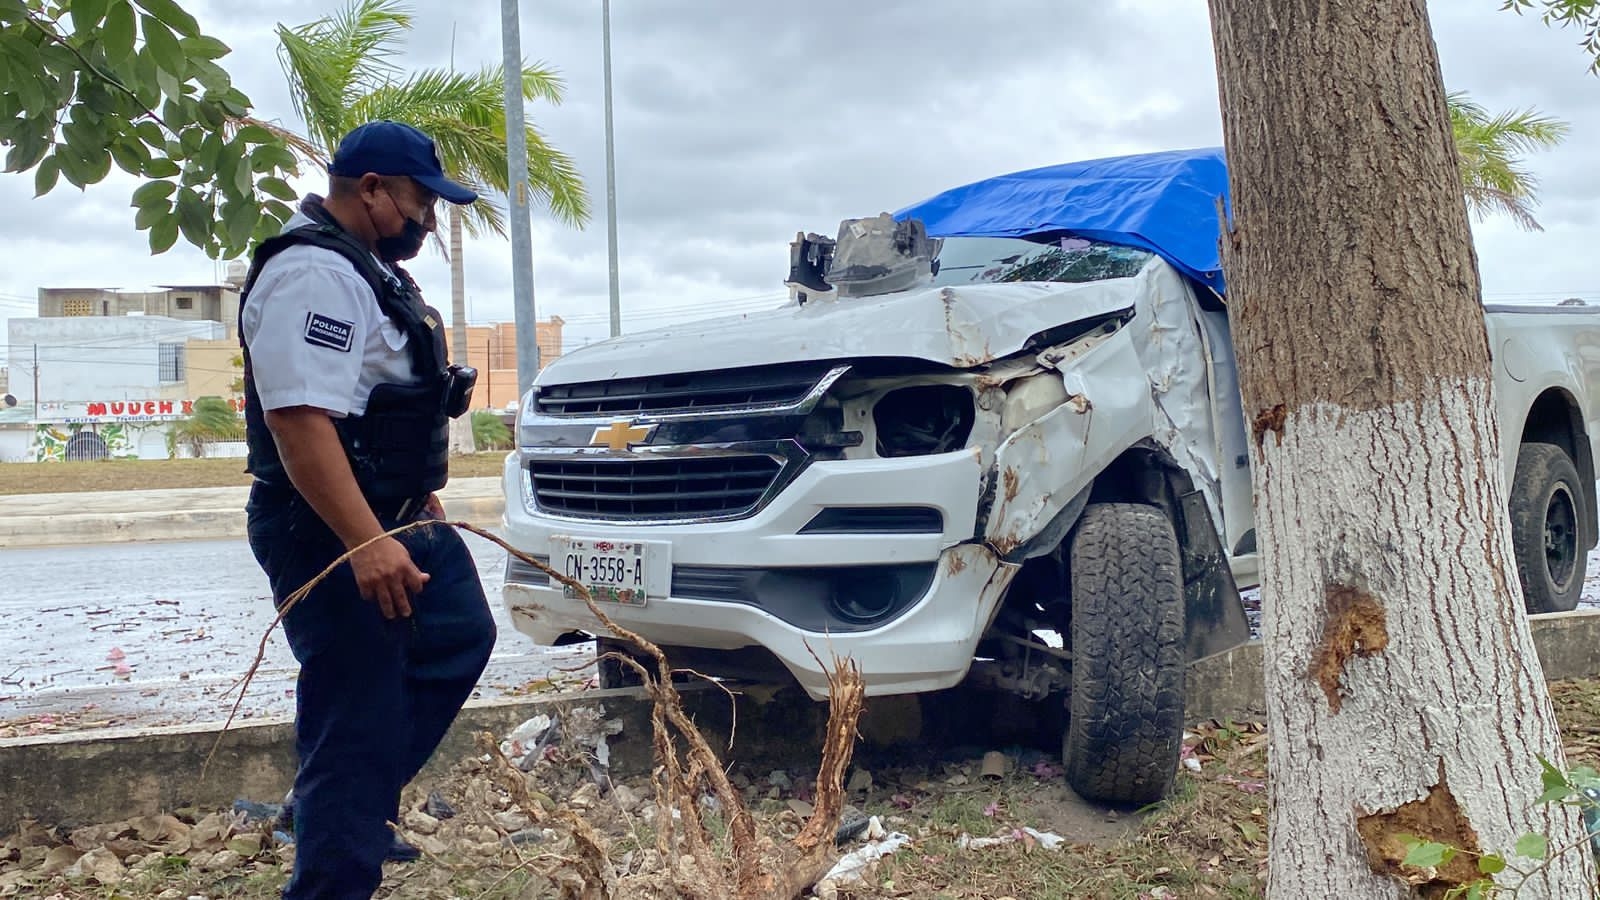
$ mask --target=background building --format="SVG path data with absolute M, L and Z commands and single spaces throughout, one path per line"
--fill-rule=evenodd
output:
M 243 402 L 231 388 L 241 372 L 232 362 L 238 350 L 221 322 L 141 315 L 105 316 L 92 315 L 9 320 L 10 369 L 14 376 L 9 395 L 17 401 L 4 418 L 13 423 L 22 417 L 32 428 L 20 436 L 13 427 L 0 436 L 0 458 L 42 461 L 103 458 L 169 458 L 168 435 L 169 425 L 185 417 L 198 397 L 213 395 L 230 399 L 239 410 Z
M 41 288 L 38 292 L 38 313 L 40 318 L 63 318 L 149 316 L 185 321 L 207 321 L 224 324 L 230 336 L 236 335 L 239 307 L 239 295 L 231 285 L 200 285 L 196 286 L 162 286 L 159 290 L 148 292 L 132 292 L 101 288 Z
M 503 410 L 518 402 L 521 392 L 517 383 L 517 361 L 515 323 L 497 323 L 488 325 L 469 325 L 467 329 L 467 364 L 479 370 L 479 380 L 474 391 L 473 408 Z M 562 329 L 565 323 L 559 316 L 552 316 L 549 320 L 536 323 L 541 369 L 563 355 Z
M 148 292 L 103 288 L 41 288 L 38 292 L 39 317 L 9 319 L 7 384 L 0 385 L 0 462 L 102 458 L 167 458 L 174 452 L 168 438 L 172 423 L 183 420 L 199 397 L 220 396 L 242 411 L 242 360 L 237 333 L 239 295 L 246 269 L 241 260 L 229 265 L 227 285 L 167 285 Z M 466 363 L 480 370 L 472 405 L 476 409 L 508 410 L 520 397 L 514 323 L 468 326 Z M 562 356 L 564 319 L 554 316 L 536 324 L 542 366 Z M 228 441 L 204 448 L 207 454 L 235 455 L 243 450 Z

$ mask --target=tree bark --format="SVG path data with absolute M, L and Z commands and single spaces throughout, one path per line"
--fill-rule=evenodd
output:
M 1480 876 L 1470 855 L 1430 872 L 1401 867 L 1403 833 L 1477 852 L 1507 854 L 1523 833 L 1542 832 L 1556 849 L 1582 840 L 1577 814 L 1534 802 L 1541 792 L 1538 754 L 1562 765 L 1561 745 L 1513 564 L 1487 340 L 1475 260 L 1448 122 L 1440 71 L 1423 0 L 1210 0 L 1231 181 L 1234 230 L 1222 238 L 1231 317 L 1246 413 L 1252 420 L 1258 539 L 1262 552 L 1271 807 L 1269 897 L 1430 897 Z M 1594 897 L 1595 865 L 1582 845 L 1525 885 L 1518 897 Z
M 456 363 L 467 364 L 469 359 L 464 289 L 463 221 L 461 210 L 452 205 L 449 211 L 451 289 L 451 357 Z M 450 449 L 453 454 L 470 454 L 476 451 L 470 413 L 450 422 Z M 486 359 L 483 366 L 485 372 L 489 363 Z

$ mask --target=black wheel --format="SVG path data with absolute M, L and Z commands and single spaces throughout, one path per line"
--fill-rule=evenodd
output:
M 1580 527 L 1587 495 L 1573 461 L 1561 447 L 1551 444 L 1530 442 L 1521 445 L 1509 500 L 1513 547 L 1528 613 L 1566 612 L 1575 608 L 1581 592 L 1587 568 Z
M 1121 806 L 1141 806 L 1162 799 L 1170 789 L 1179 763 L 1183 724 L 1185 659 L 1183 590 L 1178 543 L 1171 522 L 1155 507 L 1130 504 L 1090 504 L 1070 539 L 1072 671 L 1069 722 L 1062 748 L 1068 784 L 1085 799 Z

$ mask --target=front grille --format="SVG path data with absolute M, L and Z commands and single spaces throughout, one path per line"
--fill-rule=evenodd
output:
M 798 364 L 633 378 L 540 387 L 534 406 L 540 414 L 551 416 L 665 414 L 726 407 L 782 406 L 798 403 L 820 382 L 829 369 L 815 364 Z
M 554 514 L 617 519 L 663 519 L 743 515 L 755 508 L 783 469 L 780 461 L 762 454 L 678 459 L 613 459 L 534 461 L 528 463 L 535 497 L 540 509 Z

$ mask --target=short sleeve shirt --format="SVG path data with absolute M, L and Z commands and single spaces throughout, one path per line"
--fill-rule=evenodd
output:
M 239 328 L 250 354 L 253 380 L 263 411 L 299 406 L 316 407 L 337 418 L 364 414 L 372 388 L 384 382 L 414 382 L 406 333 L 383 313 L 371 288 L 346 258 L 331 250 L 299 243 L 280 252 L 263 266 L 247 297 Z M 311 224 L 311 220 L 298 212 L 285 228 Z

